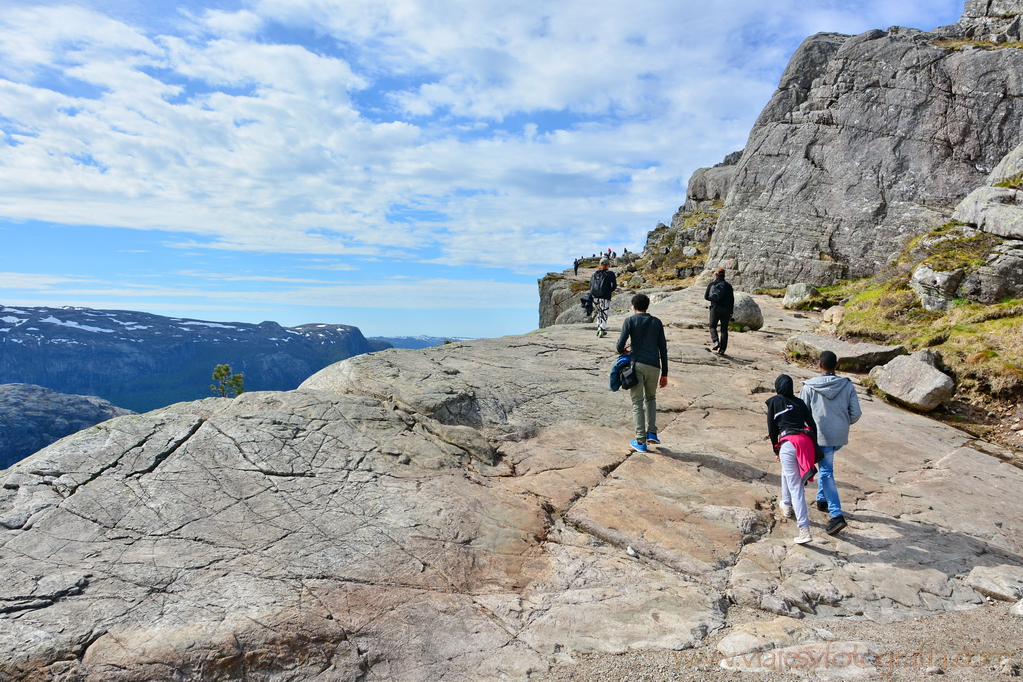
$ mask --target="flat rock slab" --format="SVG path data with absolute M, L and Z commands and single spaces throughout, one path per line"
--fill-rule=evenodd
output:
M 973 607 L 985 599 L 964 577 L 979 567 L 1023 566 L 1023 516 L 1018 498 L 1023 472 L 978 449 L 968 434 L 860 394 L 864 415 L 836 459 L 836 477 L 850 526 L 835 538 L 822 533 L 827 516 L 811 509 L 814 544 L 793 546 L 796 527 L 778 514 L 779 466 L 767 441 L 764 402 L 780 372 L 802 381 L 814 375 L 785 354 L 786 330 L 805 331 L 815 321 L 785 313 L 773 299 L 757 298 L 766 318 L 763 331 L 733 335 L 727 359 L 706 352 L 706 331 L 668 327 L 669 382 L 658 394 L 660 446 L 634 454 L 629 394 L 607 389 L 614 346 L 582 325 L 558 326 L 528 335 L 450 344 L 420 351 L 389 350 L 335 364 L 292 392 L 247 393 L 234 400 L 214 398 L 113 420 L 55 443 L 3 473 L 0 497 L 0 678 L 130 682 L 171 679 L 418 680 L 522 680 L 580 654 L 637 650 L 685 651 L 724 628 L 730 603 L 748 605 L 817 630 L 838 615 L 886 622 Z M 669 324 L 697 310 L 699 290 L 661 299 L 657 313 Z M 786 649 L 785 627 L 773 635 L 755 628 L 745 633 Z
M 993 567 L 983 566 L 976 566 L 969 574 L 966 581 L 974 590 L 986 596 L 1005 601 L 1016 601 L 1023 597 L 1023 567 L 1011 565 L 1002 565 Z
M 773 620 L 745 623 L 734 627 L 732 632 L 719 642 L 717 648 L 723 656 L 732 657 L 753 652 L 781 649 L 801 644 L 815 643 L 826 639 L 833 639 L 827 632 L 811 626 L 805 622 L 787 617 L 779 617 Z
M 838 370 L 865 372 L 874 366 L 886 364 L 897 356 L 905 354 L 907 350 L 901 345 L 889 346 L 867 343 L 850 343 L 831 337 L 814 334 L 800 334 L 789 339 L 786 347 L 789 352 L 799 357 L 804 357 L 818 362 L 821 353 L 826 350 L 834 352 L 838 358 Z

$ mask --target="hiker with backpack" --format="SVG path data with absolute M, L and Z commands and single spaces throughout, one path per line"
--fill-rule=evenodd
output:
M 825 531 L 829 535 L 835 535 L 848 525 L 843 513 L 834 476 L 834 454 L 849 441 L 849 426 L 856 422 L 862 414 L 855 388 L 848 378 L 836 376 L 837 356 L 833 351 L 824 350 L 820 355 L 819 364 L 821 375 L 803 382 L 800 397 L 809 407 L 819 428 L 817 440 L 825 457 L 818 463 L 820 473 L 816 498 L 817 509 L 829 513 L 830 519 Z
M 783 517 L 796 519 L 800 534 L 792 541 L 798 545 L 812 542 L 809 517 L 804 491 L 805 482 L 815 474 L 816 449 L 814 443 L 818 429 L 810 410 L 802 400 L 794 395 L 792 378 L 782 373 L 775 381 L 776 394 L 766 401 L 769 436 L 777 458 L 781 465 L 781 477 L 782 493 L 780 505 Z
M 713 345 L 711 351 L 716 353 L 724 357 L 728 342 L 728 325 L 731 319 L 734 307 L 734 295 L 732 287 L 725 279 L 725 271 L 722 267 L 715 270 L 715 279 L 708 286 L 705 292 L 705 300 L 710 301 L 710 334 Z M 720 337 L 718 331 L 718 326 L 720 326 Z
M 659 444 L 656 422 L 656 392 L 658 387 L 666 388 L 668 367 L 665 332 L 661 321 L 647 312 L 650 301 L 646 294 L 636 294 L 631 301 L 634 314 L 625 320 L 616 348 L 619 355 L 630 354 L 633 368 L 639 381 L 630 388 L 636 438 L 630 442 L 630 447 L 637 452 L 647 452 L 647 444 Z
M 598 268 L 590 278 L 590 293 L 593 299 L 593 305 L 596 311 L 597 319 L 597 338 L 606 336 L 607 319 L 612 295 L 618 286 L 616 274 L 610 269 L 610 261 L 606 258 L 601 258 Z

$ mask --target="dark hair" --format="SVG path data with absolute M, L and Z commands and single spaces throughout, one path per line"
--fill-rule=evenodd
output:
M 631 304 L 637 311 L 644 312 L 648 309 L 650 302 L 649 297 L 646 295 L 641 293 L 635 295 L 631 300 Z
M 828 372 L 833 372 L 837 365 L 837 357 L 835 353 L 829 350 L 825 350 L 821 353 L 819 361 L 822 368 Z

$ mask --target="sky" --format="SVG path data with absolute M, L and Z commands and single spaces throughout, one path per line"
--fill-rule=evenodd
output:
M 599 249 L 642 250 L 647 232 L 670 218 L 684 201 L 688 176 L 744 146 L 752 124 L 773 93 L 789 57 L 805 37 L 823 31 L 851 34 L 896 25 L 927 29 L 957 21 L 963 0 L 273 0 L 86 0 L 55 4 L 6 0 L 0 18 L 0 305 L 65 306 L 136 310 L 216 321 L 355 324 L 368 336 L 418 335 L 488 337 L 527 332 L 537 327 L 537 279 Z

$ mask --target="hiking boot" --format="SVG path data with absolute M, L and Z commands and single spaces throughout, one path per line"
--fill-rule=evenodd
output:
M 606 336 L 606 331 L 604 330 L 598 330 L 597 335 L 598 338 L 602 338 Z
M 793 541 L 794 544 L 806 544 L 812 542 L 812 538 L 809 527 L 801 528 L 799 534 Z
M 646 442 L 649 446 L 649 444 L 660 444 L 661 442 L 658 437 L 656 433 L 648 433 Z
M 718 343 L 715 343 L 711 349 L 711 352 L 715 352 L 719 350 L 720 346 Z
M 645 443 L 641 443 L 637 440 L 631 440 L 630 445 L 631 449 L 637 452 L 645 453 L 648 451 Z
M 818 499 L 816 502 L 816 506 L 819 511 L 825 512 L 829 512 L 829 507 L 827 501 Z
M 780 503 L 780 509 L 784 518 L 791 518 L 795 518 L 794 509 L 790 504 Z
M 844 516 L 832 517 L 828 524 L 825 531 L 829 535 L 835 535 L 837 534 L 848 525 L 844 517 Z

